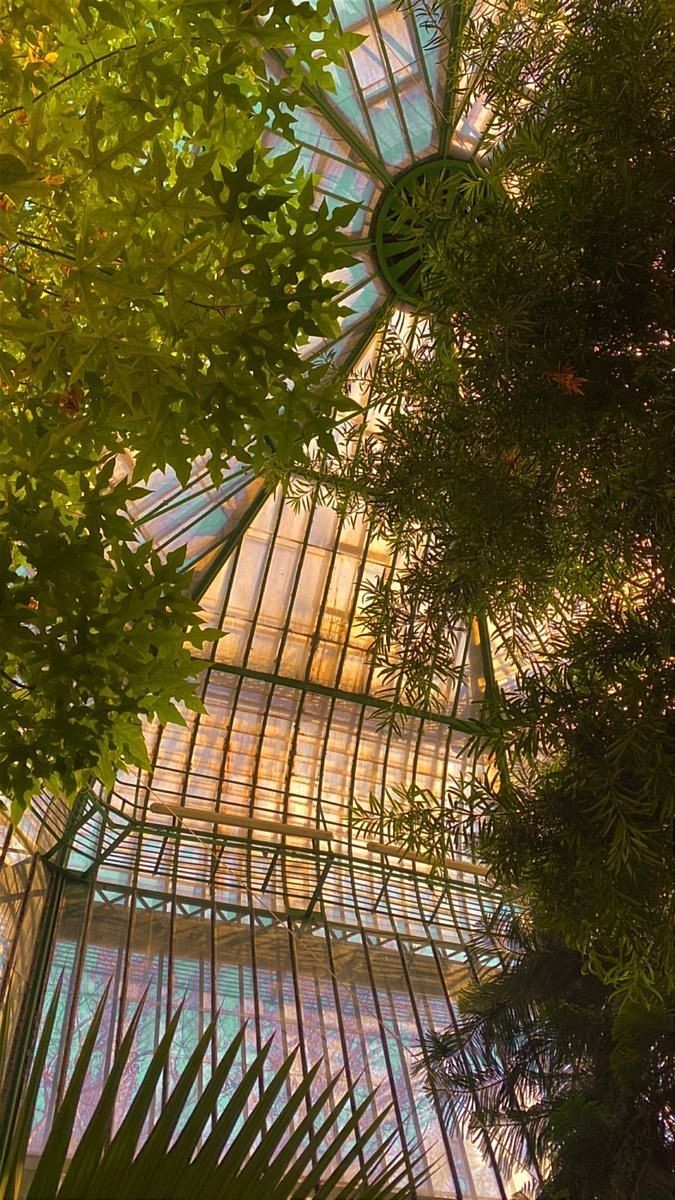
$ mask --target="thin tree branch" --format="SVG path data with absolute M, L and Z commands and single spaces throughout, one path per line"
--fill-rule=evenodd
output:
M 132 42 L 99 56 L 88 63 L 84 64 L 73 72 L 51 85 L 36 97 L 35 104 L 47 97 L 50 93 L 59 88 L 92 67 L 118 54 L 137 47 L 138 42 Z M 24 105 L 20 104 L 0 112 L 0 119 L 23 109 Z M 149 44 L 158 39 L 153 39 Z

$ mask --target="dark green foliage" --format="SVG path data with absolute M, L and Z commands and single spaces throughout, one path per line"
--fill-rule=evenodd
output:
M 675 764 L 672 713 L 675 706 L 675 675 L 669 659 L 669 602 L 658 591 L 630 604 L 608 601 L 574 622 L 569 618 L 549 627 L 546 650 L 539 653 L 537 665 L 520 676 L 516 691 L 506 694 L 483 745 L 494 754 L 498 750 L 508 768 L 473 797 L 480 828 L 479 847 L 504 887 L 515 887 L 542 925 L 582 953 L 589 967 L 619 995 L 646 1002 L 651 992 L 665 1000 L 673 983 L 671 834 L 675 799 Z
M 665 359 L 670 346 L 670 29 L 660 0 L 549 0 L 527 5 L 504 0 L 489 19 L 467 23 L 466 57 L 481 64 L 480 84 L 496 114 L 486 145 L 493 151 L 484 180 L 466 183 L 467 211 L 420 210 L 420 233 L 427 248 L 426 295 L 435 342 L 384 357 L 371 394 L 388 418 L 344 463 L 345 478 L 332 481 L 347 503 L 364 503 L 395 548 L 402 571 L 393 583 L 384 577 L 370 595 L 365 615 L 396 693 L 434 700 L 437 677 L 452 659 L 457 624 L 478 614 L 499 628 L 504 659 L 524 668 L 503 703 L 494 691 L 473 751 L 491 754 L 500 779 L 475 785 L 468 823 L 482 821 L 481 851 L 501 885 L 515 889 L 547 929 L 581 952 L 594 971 L 623 996 L 667 995 L 672 960 L 669 953 L 670 837 L 674 776 L 666 716 L 674 694 L 670 667 L 672 515 L 668 453 L 670 394 Z M 426 836 L 437 842 L 438 811 L 426 819 Z M 462 795 L 450 798 L 445 809 L 464 806 Z
M 672 514 L 667 447 L 672 418 L 668 364 L 672 318 L 670 196 L 672 190 L 670 85 L 671 39 L 665 8 L 658 0 L 552 0 L 526 5 L 504 0 L 487 20 L 468 21 L 462 46 L 467 61 L 480 63 L 480 87 L 497 112 L 481 150 L 491 151 L 483 179 L 464 183 L 465 206 L 419 205 L 416 228 L 427 259 L 422 289 L 436 347 L 408 347 L 391 341 L 372 386 L 372 403 L 383 407 L 387 420 L 363 441 L 362 453 L 341 463 L 337 486 L 349 502 L 362 503 L 399 552 L 400 590 L 381 586 L 368 617 L 385 657 L 404 645 L 408 686 L 430 689 L 440 630 L 488 609 L 515 623 L 542 614 L 554 598 L 588 597 L 637 573 L 661 580 L 672 568 Z
M 470 846 L 490 868 L 490 877 L 521 916 L 488 928 L 475 953 L 476 982 L 460 996 L 461 1030 L 428 1036 L 436 1084 L 446 1096 L 450 1121 L 498 1143 L 504 1156 L 545 1164 L 541 1200 L 660 1200 L 668 1194 L 667 1156 L 675 1138 L 669 1095 L 675 1059 L 673 1043 L 672 836 L 675 775 L 671 714 L 675 706 L 674 674 L 668 659 L 668 602 L 659 592 L 642 595 L 634 588 L 631 604 L 608 601 L 575 618 L 562 617 L 548 626 L 546 642 L 507 693 L 490 697 L 483 720 L 466 749 L 488 757 L 496 766 L 438 801 L 416 788 L 372 804 L 362 818 L 371 834 L 431 857 L 442 873 L 443 858 Z
M 654 996 L 667 1001 L 673 984 L 671 835 L 675 797 L 675 763 L 672 713 L 675 708 L 675 674 L 669 659 L 669 601 L 658 592 L 633 596 L 631 604 L 609 600 L 576 617 L 562 616 L 548 624 L 546 641 L 503 694 L 491 694 L 482 720 L 477 720 L 464 748 L 470 760 L 495 764 L 439 799 L 414 786 L 356 806 L 358 821 L 369 834 L 430 857 L 440 870 L 444 859 L 471 848 L 488 866 L 499 887 L 532 914 L 540 926 L 582 955 L 585 963 L 620 999 L 648 1003 Z
M 558 1200 L 658 1200 L 668 1194 L 666 1155 L 675 1138 L 667 1089 L 672 1077 L 672 827 L 675 772 L 672 754 L 672 491 L 668 448 L 672 423 L 671 343 L 672 39 L 666 7 L 658 0 L 503 0 L 471 19 L 462 5 L 449 14 L 462 25 L 464 65 L 475 64 L 474 86 L 492 109 L 483 179 L 465 184 L 465 211 L 421 204 L 417 228 L 427 256 L 423 290 L 432 333 L 426 345 L 389 345 L 370 394 L 387 418 L 328 479 L 347 507 L 363 505 L 396 551 L 400 575 L 382 579 L 369 596 L 366 617 L 395 694 L 435 699 L 438 676 L 453 659 L 457 625 L 481 617 L 487 691 L 478 729 L 465 748 L 482 770 L 472 782 L 437 800 L 412 789 L 372 806 L 364 821 L 378 823 L 378 834 L 438 860 L 471 841 L 523 921 L 513 936 L 488 930 L 480 976 L 463 998 L 461 1031 L 430 1038 L 436 1084 L 446 1088 L 449 1117 L 518 1151 L 528 1163 L 543 1162 L 540 1196 Z M 510 685 L 502 696 L 493 682 L 487 639 L 491 629 Z M 447 5 L 421 0 L 442 35 Z M 507 968 L 496 973 L 495 935 Z
M 507 1170 L 514 1160 L 532 1164 L 535 1157 L 548 1166 L 535 1191 L 543 1200 L 665 1200 L 670 1194 L 669 1146 L 675 1136 L 668 1096 L 675 1064 L 672 1011 L 660 1001 L 617 1009 L 609 989 L 583 967 L 582 957 L 553 935 L 537 932 L 525 921 L 501 915 L 473 951 L 478 980 L 461 994 L 462 1014 L 456 1029 L 427 1035 L 426 1044 L 433 1080 L 452 1128 L 473 1133 L 486 1146 L 487 1134 Z M 495 954 L 501 957 L 501 967 L 495 971 Z
M 0 638 L 4 651 L 0 709 L 1 744 L 0 789 L 13 800 L 12 814 L 16 819 L 38 786 L 45 784 L 73 796 L 95 774 L 110 788 L 120 766 L 148 761 L 138 713 L 184 722 L 174 702 L 199 710 L 202 704 L 194 693 L 194 668 L 184 637 L 198 647 L 215 636 L 200 627 L 194 603 L 186 593 L 179 571 L 184 552 L 175 552 L 164 561 L 147 545 L 130 545 L 130 526 L 123 507 L 139 491 L 124 482 L 111 486 L 112 459 L 96 474 L 69 468 L 73 457 L 54 422 L 34 414 L 22 431 L 23 470 L 14 469 L 1 518 L 0 568 L 5 582 L 0 595 Z
M 404 1200 L 406 1169 L 400 1158 L 386 1161 L 392 1138 L 374 1146 L 372 1142 L 388 1111 L 369 1121 L 366 1115 L 373 1095 L 351 1105 L 348 1090 L 337 1101 L 333 1098 L 339 1075 L 317 1094 L 313 1086 L 320 1064 L 315 1065 L 287 1099 L 282 1097 L 298 1050 L 294 1051 L 265 1085 L 253 1108 L 250 1101 L 261 1083 L 270 1043 L 253 1059 L 240 1081 L 237 1062 L 244 1038 L 242 1029 L 217 1063 L 195 1104 L 188 1102 L 205 1059 L 211 1055 L 216 1026 L 208 1025 L 153 1127 L 142 1140 L 157 1088 L 169 1063 L 180 1012 L 174 1014 L 130 1106 L 112 1137 L 111 1128 L 122 1076 L 134 1042 L 143 1004 L 138 1006 L 115 1057 L 94 1112 L 70 1160 L 66 1161 L 77 1109 L 95 1048 L 108 994 L 100 1002 L 77 1059 L 27 1195 L 27 1200 L 100 1200 L 103 1195 L 128 1200 L 257 1200 L 261 1195 L 278 1200 Z M 18 1200 L 34 1104 L 57 1011 L 58 990 L 48 1012 L 6 1160 L 0 1167 L 0 1200 Z

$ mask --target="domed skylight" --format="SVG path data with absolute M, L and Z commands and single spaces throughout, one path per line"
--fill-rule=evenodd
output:
M 408 181 L 422 168 L 433 171 L 474 159 L 490 115 L 465 73 L 459 52 L 462 28 L 460 18 L 449 25 L 429 4 L 407 1 L 396 6 L 387 0 L 334 0 L 333 12 L 342 30 L 363 39 L 345 58 L 344 66 L 332 68 L 334 92 L 306 88 L 311 107 L 294 113 L 293 143 L 269 135 L 272 154 L 298 149 L 297 169 L 313 178 L 317 200 L 325 199 L 330 207 L 353 206 L 345 230 L 352 243 L 355 262 L 339 274 L 345 287 L 341 299 L 346 309 L 339 336 L 331 343 L 313 341 L 302 353 L 327 356 L 346 373 L 358 362 L 375 363 L 375 339 L 410 308 L 410 262 L 397 245 L 382 253 L 383 229 Z M 182 487 L 170 472 L 152 477 L 152 494 L 136 507 L 139 532 L 170 548 L 186 545 L 186 567 L 193 567 L 192 589 L 200 595 L 228 552 L 228 546 L 263 500 L 263 485 L 234 462 L 223 486 L 214 489 L 204 463 L 196 464 L 188 487 Z M 272 71 L 284 71 L 282 59 L 268 64 Z
M 463 73 L 459 50 L 462 23 L 457 18 L 450 29 L 430 5 L 409 2 L 394 6 L 386 0 L 335 0 L 333 11 L 342 29 L 364 40 L 346 56 L 344 66 L 333 69 L 334 93 L 307 89 L 313 107 L 295 115 L 295 145 L 299 147 L 298 168 L 313 176 L 317 191 L 333 207 L 353 203 L 357 207 L 345 229 L 353 241 L 356 264 L 342 275 L 345 286 L 343 301 L 351 311 L 343 320 L 340 337 L 330 346 L 323 346 L 343 368 L 357 359 L 371 337 L 401 299 L 376 254 L 377 213 L 401 179 L 414 167 L 435 160 L 466 160 L 474 157 L 489 114 Z M 276 137 L 273 145 L 280 153 L 291 147 Z

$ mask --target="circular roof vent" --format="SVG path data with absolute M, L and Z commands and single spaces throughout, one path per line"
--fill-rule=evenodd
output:
M 382 275 L 397 297 L 403 302 L 417 306 L 420 302 L 423 264 L 423 243 L 417 215 L 422 206 L 428 213 L 435 205 L 443 215 L 453 210 L 469 209 L 469 204 L 462 191 L 462 184 L 480 178 L 481 172 L 474 162 L 455 159 L 434 159 L 407 170 L 385 191 L 376 209 L 372 222 L 373 238 L 378 265 Z

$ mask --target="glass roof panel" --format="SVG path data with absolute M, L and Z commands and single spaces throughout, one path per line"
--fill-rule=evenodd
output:
M 134 969 L 144 970 L 165 1010 L 165 943 L 174 947 L 175 994 L 185 990 L 200 945 L 198 925 L 208 925 L 213 946 L 211 1007 L 218 1020 L 255 1016 L 260 1038 L 283 1026 L 294 1043 L 301 1036 L 292 1014 L 308 1001 L 290 993 L 289 955 L 277 934 L 292 938 L 294 979 L 331 988 L 322 1019 L 331 1020 L 338 990 L 344 989 L 343 1009 L 360 1033 L 335 1064 L 371 1071 L 383 1102 L 397 1093 L 401 1137 L 424 1135 L 437 1166 L 433 1193 L 493 1198 L 505 1192 L 475 1148 L 455 1141 L 440 1154 L 444 1125 L 427 1125 L 422 1103 L 413 1096 L 406 1058 L 418 1044 L 419 1028 L 409 1003 L 413 998 L 428 1025 L 445 1025 L 450 998 L 466 976 L 466 944 L 499 900 L 472 859 L 470 842 L 455 848 L 459 857 L 430 879 L 429 864 L 373 844 L 354 825 L 354 802 L 414 784 L 441 797 L 473 767 L 466 754 L 466 720 L 481 713 L 485 686 L 481 647 L 472 629 L 457 631 L 456 678 L 445 680 L 439 712 L 408 711 L 402 727 L 386 721 L 391 705 L 387 682 L 374 664 L 360 611 L 367 585 L 379 577 L 395 578 L 396 562 L 362 516 L 350 521 L 315 496 L 296 508 L 233 460 L 220 487 L 213 486 L 206 460 L 198 460 L 185 487 L 169 472 L 152 475 L 149 495 L 134 506 L 136 532 L 166 552 L 183 545 L 206 621 L 226 634 L 199 652 L 198 672 L 205 713 L 185 713 L 186 726 L 151 724 L 146 730 L 151 769 L 120 775 L 110 796 L 87 799 L 68 865 L 78 871 L 95 865 L 94 948 L 116 944 L 105 923 L 128 911 L 129 928 L 119 935 Z M 428 324 L 395 298 L 377 272 L 371 230 L 378 199 L 400 174 L 428 158 L 473 155 L 490 118 L 470 79 L 461 76 L 457 43 L 444 44 L 416 5 L 380 0 L 333 0 L 341 26 L 367 38 L 333 71 L 334 92 L 306 92 L 311 108 L 294 114 L 298 169 L 313 176 L 318 200 L 358 205 L 345 231 L 353 237 L 356 264 L 342 273 L 346 313 L 339 338 L 329 345 L 315 338 L 301 353 L 330 355 L 345 371 L 347 391 L 364 406 L 363 425 L 370 428 L 382 416 L 368 405 L 370 387 L 389 337 L 415 347 L 429 342 Z M 40 797 L 40 839 L 61 837 L 71 817 L 57 798 Z M 71 951 L 85 924 L 78 912 L 63 923 L 62 944 Z M 204 977 L 195 986 L 194 1013 L 205 1015 Z M 268 134 L 270 153 L 286 151 L 289 144 Z M 318 1024 L 317 1006 L 308 1005 L 306 1033 Z M 500 683 L 508 669 L 497 654 L 496 673 Z M 230 998 L 222 971 L 235 980 Z
M 110 848 L 106 870 L 121 870 L 133 846 L 138 868 L 148 880 L 169 870 L 203 895 L 210 885 L 226 888 L 229 902 L 244 902 L 253 888 L 257 895 L 269 869 L 266 848 L 279 846 L 279 833 L 259 827 L 260 820 L 297 823 L 330 833 L 344 862 L 331 870 L 325 897 L 335 919 L 347 920 L 355 905 L 370 911 L 388 861 L 353 830 L 353 800 L 415 782 L 440 794 L 464 771 L 462 721 L 480 711 L 484 685 L 480 648 L 467 630 L 457 633 L 458 680 L 446 681 L 441 712 L 410 714 L 402 729 L 381 722 L 389 703 L 387 682 L 374 666 L 360 612 L 366 585 L 396 570 L 387 546 L 374 536 L 363 517 L 348 522 L 314 495 L 303 508 L 293 507 L 233 462 L 221 487 L 214 488 L 201 461 L 184 489 L 170 474 L 152 477 L 152 493 L 135 511 L 139 532 L 167 550 L 185 544 L 206 620 L 227 635 L 210 649 L 201 674 L 206 715 L 186 714 L 186 726 L 147 729 L 152 770 L 120 778 L 110 801 L 121 815 L 142 821 L 143 833 Z M 370 243 L 371 213 L 385 186 L 417 161 L 439 154 L 445 124 L 438 97 L 445 94 L 445 74 L 438 43 L 410 9 L 372 0 L 343 0 L 334 6 L 344 26 L 367 36 L 336 73 L 336 93 L 307 93 L 312 110 L 294 114 L 300 169 L 313 173 L 318 194 L 335 203 L 354 199 L 360 208 L 351 224 L 356 262 L 342 273 L 346 313 L 340 335 L 331 346 L 315 340 L 302 354 L 328 354 L 349 372 L 349 391 L 364 405 L 387 335 L 420 344 L 428 337 L 426 322 L 397 305 L 378 273 Z M 265 892 L 272 907 L 307 904 L 317 883 L 317 845 L 286 837 L 283 843 L 293 862 Z M 454 875 L 452 906 L 441 900 L 436 916 L 449 943 L 457 937 L 458 921 L 469 934 L 485 900 L 475 875 Z M 214 861 L 214 826 L 185 816 L 180 825 L 164 804 L 211 813 L 216 809 L 258 822 L 254 833 L 221 824 L 225 838 Z M 457 149 L 473 145 L 485 114 L 464 79 L 463 102 L 443 101 L 461 123 Z M 398 920 L 416 926 L 424 868 L 397 864 L 402 873 Z M 278 139 L 271 152 L 288 148 Z
M 332 206 L 350 200 L 359 206 L 344 228 L 354 239 L 354 253 L 371 271 L 375 212 L 384 192 L 414 165 L 447 156 L 467 159 L 475 154 L 490 117 L 476 88 L 476 73 L 466 73 L 457 38 L 461 23 L 451 15 L 431 16 L 422 5 L 375 0 L 334 0 L 333 11 L 342 28 L 363 40 L 345 56 L 344 65 L 332 68 L 335 91 L 306 90 L 311 109 L 294 113 L 294 141 L 300 148 L 298 168 L 313 176 L 317 195 Z M 302 350 L 304 354 L 327 352 L 341 366 L 359 353 L 374 326 L 366 318 L 383 314 L 391 296 L 388 286 L 374 277 L 346 302 L 353 311 L 344 320 L 342 336 L 329 345 L 315 340 Z M 283 70 L 282 60 L 273 69 Z
M 232 458 L 222 484 L 214 488 L 205 457 L 194 462 L 189 482 L 185 485 L 181 484 L 172 470 L 153 473 L 147 484 L 149 494 L 129 506 L 137 535 L 143 539 L 153 541 L 160 554 L 172 552 L 180 548 L 185 548 L 184 570 L 192 569 L 191 588 L 197 595 L 213 569 L 223 545 L 240 527 L 259 502 L 264 488 L 263 480 L 254 478 L 252 472 Z
M 329 70 L 334 82 L 334 91 L 324 97 L 326 104 L 335 109 L 342 121 L 347 132 L 364 140 L 370 152 L 379 159 L 379 150 L 367 109 L 350 66 L 338 66 L 331 64 Z
M 161 805 L 177 805 L 211 814 L 215 808 L 258 820 L 284 821 L 327 830 L 338 845 L 348 846 L 352 862 L 381 864 L 381 853 L 371 851 L 352 829 L 352 800 L 413 782 L 440 795 L 464 768 L 457 722 L 476 713 L 483 699 L 483 667 L 474 640 L 466 633 L 458 636 L 456 660 L 461 682 L 447 681 L 442 712 L 411 715 L 402 730 L 381 724 L 388 702 L 387 682 L 373 665 L 360 611 L 366 586 L 394 569 L 388 546 L 372 534 L 364 518 L 347 520 L 315 497 L 304 508 L 291 507 L 280 494 L 265 499 L 206 588 L 202 601 L 205 619 L 223 629 L 226 636 L 212 647 L 204 677 L 205 715 L 186 714 L 187 725 L 148 729 L 152 771 L 119 780 L 111 803 L 122 812 L 157 829 L 172 827 L 172 818 Z M 240 879 L 240 902 L 252 871 L 264 871 L 264 845 L 275 846 L 279 834 L 257 829 L 254 839 L 261 851 L 234 847 L 227 851 L 228 870 Z M 351 389 L 365 401 L 382 342 L 382 334 L 374 334 L 356 363 Z M 198 840 L 174 846 L 175 870 L 202 874 L 209 855 L 199 867 L 199 837 L 204 825 L 182 822 Z M 352 882 L 336 873 L 331 903 L 344 920 L 353 909 Z M 393 316 L 391 328 L 404 340 L 426 337 L 424 322 L 401 313 Z M 295 862 L 283 888 L 306 902 L 312 876 Z M 400 915 L 414 922 L 418 900 L 411 891 Z M 473 921 L 468 893 L 467 923 Z

